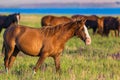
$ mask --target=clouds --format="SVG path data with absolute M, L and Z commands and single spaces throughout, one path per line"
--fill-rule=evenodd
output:
M 14 5 L 14 3 L 18 4 L 25 3 L 51 3 L 55 2 L 62 3 L 75 2 L 84 3 L 82 2 L 86 3 L 89 2 L 93 3 L 98 2 L 96 3 L 103 2 L 115 2 L 119 0 L 1 0 L 1 4 L 4 3 L 2 4 L 7 3 L 13 3 Z
M 38 3 L 36 4 L 43 3 L 102 3 L 115 2 L 119 0 L 0 0 L 1 2 L 0 1 L 0 6 L 5 6 L 9 7 L 10 6 L 15 6 L 13 5 L 17 6 L 15 5 L 26 4 L 34 4 Z

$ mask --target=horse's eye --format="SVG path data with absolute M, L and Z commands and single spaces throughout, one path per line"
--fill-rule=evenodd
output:
M 82 31 L 84 31 L 84 28 L 82 28 Z

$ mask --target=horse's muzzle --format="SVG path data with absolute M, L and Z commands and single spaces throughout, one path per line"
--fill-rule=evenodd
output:
M 85 43 L 86 45 L 90 45 L 91 43 L 91 38 L 86 38 Z

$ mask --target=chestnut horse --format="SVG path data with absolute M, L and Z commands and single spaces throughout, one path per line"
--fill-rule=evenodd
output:
M 106 17 L 102 17 L 98 18 L 98 28 L 97 33 L 103 36 L 104 24 L 104 18 Z
M 3 28 L 8 28 L 11 24 L 16 23 L 18 24 L 20 19 L 20 13 L 13 13 L 15 14 L 5 15 L 0 15 L 0 32 L 1 32 Z
M 56 16 L 48 15 L 46 16 L 44 16 L 41 20 L 41 25 L 42 27 L 47 26 L 54 26 L 65 23 L 72 21 L 73 20 L 65 16 L 59 16 L 61 17 Z
M 34 56 L 38 56 L 39 58 L 37 62 L 35 67 L 34 68 L 34 73 L 36 72 L 46 58 L 47 57 L 53 57 L 54 61 L 55 61 L 56 71 L 56 72 L 60 70 L 60 53 L 63 51 L 65 43 L 71 38 L 74 36 L 76 36 L 78 37 L 85 42 L 86 45 L 89 45 L 91 43 L 91 39 L 89 35 L 88 31 L 85 25 L 85 21 L 84 19 L 82 20 L 74 21 L 64 24 L 59 25 L 55 27 L 50 27 L 36 28 L 26 27 L 28 26 L 17 25 L 17 28 L 15 25 L 11 25 L 11 27 L 7 28 L 5 32 L 3 37 L 4 37 L 5 55 L 4 62 L 6 71 L 8 72 L 12 65 L 19 51 L 21 51 L 26 54 L 29 55 Z

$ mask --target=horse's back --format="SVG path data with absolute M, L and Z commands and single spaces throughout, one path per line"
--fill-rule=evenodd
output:
M 57 16 L 47 15 L 49 16 L 44 16 L 41 20 L 41 25 L 44 26 L 54 26 L 65 23 L 69 22 L 73 19 L 71 19 L 65 16 Z
M 29 35 L 29 36 L 34 37 L 36 35 L 39 35 L 39 29 L 29 27 L 20 25 L 13 25 L 15 24 L 12 25 L 6 29 L 5 33 L 4 31 L 4 36 L 7 36 L 8 35 L 15 38 L 22 37 L 25 35 Z M 34 35 L 34 36 L 33 36 L 33 35 Z
M 88 21 L 89 20 L 96 21 L 98 20 L 98 17 L 94 15 L 90 15 L 92 16 L 87 16 Z
M 42 17 L 41 22 L 41 26 L 50 26 L 50 22 L 51 20 L 54 16 L 49 15 L 47 16 Z
M 104 20 L 104 26 L 110 29 L 117 29 L 119 25 L 119 23 L 118 18 L 114 17 L 106 17 Z

